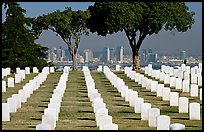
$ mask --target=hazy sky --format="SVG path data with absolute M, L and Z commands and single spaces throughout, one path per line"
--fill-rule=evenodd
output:
M 186 2 L 186 4 L 189 8 L 189 11 L 194 11 L 195 13 L 194 17 L 195 23 L 190 30 L 184 33 L 175 32 L 175 35 L 169 31 L 164 31 L 163 29 L 156 35 L 147 36 L 144 41 L 140 49 L 145 48 L 151 48 L 155 53 L 162 54 L 179 54 L 180 50 L 185 50 L 188 55 L 202 55 L 202 2 Z M 96 33 L 92 34 L 91 32 L 89 36 L 82 36 L 79 48 L 79 51 L 83 51 L 85 49 L 90 49 L 94 51 L 101 51 L 105 47 L 115 48 L 120 45 L 124 47 L 125 53 L 131 52 L 129 43 L 126 36 L 124 32 L 119 32 L 115 34 L 109 35 L 105 37 L 99 36 Z M 66 7 L 70 7 L 74 10 L 86 10 L 90 5 L 94 5 L 94 2 L 19 2 L 21 7 L 26 10 L 26 17 L 36 17 L 40 15 L 59 10 L 63 11 Z M 66 45 L 63 40 L 51 31 L 43 31 L 40 38 L 35 41 L 49 48 L 62 46 L 62 47 L 66 48 Z M 6 10 L 2 9 L 2 21 L 6 20 L 5 19 L 5 11 Z

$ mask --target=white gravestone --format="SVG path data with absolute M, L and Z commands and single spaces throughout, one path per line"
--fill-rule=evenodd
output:
M 179 123 L 175 123 L 170 125 L 170 130 L 185 130 L 185 125 Z
M 179 113 L 188 113 L 188 109 L 189 99 L 186 97 L 179 97 Z
M 183 80 L 182 91 L 183 92 L 189 92 L 189 86 L 190 88 L 189 84 L 190 86 L 189 81 L 190 80 Z
M 162 92 L 162 99 L 165 100 L 169 100 L 170 98 L 169 99 L 170 93 L 170 88 L 164 87 L 163 91 Z
M 18 67 L 17 66 L 16 71 L 17 74 L 20 73 L 20 68 Z
M 50 125 L 48 124 L 39 124 L 36 126 L 36 130 L 52 130 Z
M 200 75 L 198 75 L 198 86 L 202 86 L 202 76 Z
M 200 100 L 202 100 L 202 88 L 200 88 Z
M 7 103 L 2 103 L 2 121 L 10 121 L 10 115 L 9 108 L 9 104 Z
M 178 106 L 179 98 L 179 93 L 177 92 L 170 92 L 170 106 Z
M 200 104 L 198 103 L 190 103 L 189 106 L 189 116 L 190 120 L 200 120 Z
M 15 83 L 20 83 L 21 81 L 21 75 L 19 74 L 15 74 Z
M 170 82 L 170 75 L 169 74 L 165 74 L 164 80 L 164 84 L 169 84 Z
M 169 130 L 170 122 L 170 117 L 165 115 L 159 115 L 161 116 L 157 116 L 157 130 Z
M 3 81 L 2 79 L 2 92 L 6 92 L 6 81 Z
M 158 81 L 152 81 L 151 84 L 151 92 L 156 92 L 157 91 L 157 87 Z
M 25 74 L 30 74 L 30 67 L 25 67 Z
M 160 109 L 156 108 L 152 108 L 148 110 L 148 125 L 151 127 L 156 127 L 157 126 L 156 121 L 158 115 L 159 117 L 160 113 Z
M 135 102 L 134 109 L 135 113 L 141 113 L 141 104 L 145 103 L 144 102 L 144 99 L 139 97 L 135 100 Z
M 184 72 L 184 80 L 190 80 L 190 73 L 188 72 Z
M 14 78 L 13 77 L 9 77 L 8 80 L 8 87 L 14 87 Z
M 174 77 L 170 77 L 170 87 L 175 87 L 176 85 L 176 78 Z
M 141 104 L 141 120 L 148 120 L 148 110 L 151 109 L 151 104 L 149 103 L 145 103 Z
M 191 74 L 191 84 L 197 84 L 198 80 L 197 74 Z
M 164 84 L 158 84 L 157 87 L 157 97 L 162 97 L 163 90 L 164 88 Z
M 195 84 L 191 84 L 190 91 L 190 96 L 193 97 L 198 97 L 198 85 Z
M 55 121 L 53 116 L 47 115 L 42 115 L 42 124 L 49 124 L 51 126 L 51 130 L 54 130 L 55 129 L 56 121 Z
M 112 124 L 107 124 L 103 126 L 101 130 L 118 130 L 118 125 L 114 123 L 110 123 Z
M 120 65 L 116 65 L 116 71 L 120 71 Z
M 50 67 L 50 73 L 54 73 L 55 71 L 54 67 Z
M 176 89 L 182 89 L 182 79 L 180 78 L 176 78 Z
M 9 105 L 10 114 L 11 113 L 15 113 L 17 110 L 17 100 L 16 100 L 13 98 L 9 98 L 8 97 L 7 102 Z

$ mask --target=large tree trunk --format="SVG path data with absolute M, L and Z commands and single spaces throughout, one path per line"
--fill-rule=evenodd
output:
M 72 54 L 73 52 L 72 57 L 72 70 L 75 71 L 77 70 L 77 53 L 74 49 L 73 47 L 73 51 Z M 75 51 L 75 52 L 74 53 L 74 51 Z
M 140 67 L 139 58 L 139 49 L 135 48 L 136 49 L 132 49 L 133 55 L 132 57 L 133 61 L 133 66 L 132 70 L 136 71 L 140 71 Z

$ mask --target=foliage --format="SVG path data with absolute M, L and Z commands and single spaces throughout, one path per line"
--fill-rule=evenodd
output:
M 37 38 L 39 37 L 43 30 L 51 30 L 59 35 L 67 45 L 70 53 L 72 57 L 73 61 L 73 70 L 75 70 L 76 63 L 76 59 L 74 58 L 76 55 L 77 54 L 81 35 L 85 34 L 88 35 L 88 33 L 86 29 L 86 22 L 89 17 L 89 12 L 85 11 L 77 10 L 79 11 L 72 11 L 71 8 L 67 7 L 64 11 L 61 12 L 58 10 L 54 12 L 46 14 L 48 15 L 43 15 L 36 18 L 34 18 L 34 22 L 32 27 L 33 33 Z
M 184 2 L 96 2 L 94 5 L 89 7 L 90 14 L 91 16 L 88 22 L 88 27 L 92 33 L 97 32 L 98 35 L 105 36 L 108 34 L 112 34 L 121 31 L 125 31 L 127 37 L 133 53 L 133 70 L 140 69 L 138 57 L 138 51 L 143 41 L 148 35 L 157 34 L 163 27 L 166 31 L 175 29 L 179 32 L 185 32 L 193 26 L 191 25 L 195 23 L 193 18 L 194 12 L 188 12 L 188 8 Z
M 2 25 L 2 67 L 10 67 L 14 72 L 16 67 L 24 68 L 27 67 L 32 67 L 36 66 L 40 69 L 48 64 L 46 62 L 44 59 L 46 56 L 45 52 L 48 48 L 41 46 L 40 45 L 35 43 L 34 40 L 35 40 L 30 31 L 28 28 L 32 19 L 28 18 L 24 18 L 26 17 L 24 15 L 26 11 L 20 7 L 18 3 L 13 2 L 9 2 L 5 4 L 5 8 L 8 7 L 8 8 L 6 12 L 6 20 Z

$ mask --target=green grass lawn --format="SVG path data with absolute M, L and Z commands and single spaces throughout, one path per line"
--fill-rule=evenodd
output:
M 61 105 L 59 117 L 59 121 L 57 121 L 56 130 L 98 130 L 98 127 L 96 126 L 95 115 L 92 107 L 88 97 L 85 79 L 82 71 L 71 71 L 68 76 L 67 87 L 64 94 Z M 118 124 L 120 130 L 156 130 L 156 127 L 148 127 L 148 121 L 141 120 L 140 113 L 134 113 L 134 107 L 129 107 L 129 103 L 124 101 L 126 100 L 121 97 L 117 89 L 112 86 L 110 82 L 105 76 L 106 75 L 101 72 L 92 71 L 91 74 L 95 82 L 95 85 L 104 101 L 109 112 L 108 112 L 112 117 L 114 123 Z M 36 125 L 41 123 L 44 109 L 48 107 L 49 100 L 53 91 L 56 87 L 60 77 L 62 73 L 58 72 L 53 73 L 55 74 L 49 74 L 46 81 L 41 85 L 39 89 L 35 91 L 27 101 L 27 102 L 22 104 L 22 108 L 18 109 L 16 113 L 11 113 L 11 121 L 7 122 L 2 122 L 2 129 L 5 130 L 35 130 Z M 143 97 L 145 102 L 151 103 L 153 108 L 160 108 L 162 114 L 171 116 L 171 123 L 183 123 L 186 127 L 187 130 L 202 130 L 202 116 L 200 121 L 193 121 L 188 119 L 188 114 L 178 114 L 178 107 L 169 107 L 169 101 L 164 101 L 160 98 L 156 97 L 156 93 L 153 93 L 147 90 L 128 78 L 123 72 L 115 72 L 118 76 L 118 77 L 122 78 L 129 87 L 130 88 L 138 92 L 139 97 Z M 198 98 L 192 98 L 186 94 L 185 96 L 189 97 L 190 102 L 197 102 L 202 103 Z M 8 91 L 7 96 L 2 94 L 2 100 L 4 100 L 11 95 L 16 92 Z M 14 89 L 21 89 L 23 85 L 23 81 L 21 86 L 16 84 Z M 31 76 L 29 73 L 31 80 L 35 75 Z M 171 88 L 171 92 L 175 89 Z M 202 108 L 201 110 L 201 117 L 202 115 Z M 29 79 L 29 77 L 25 78 Z

